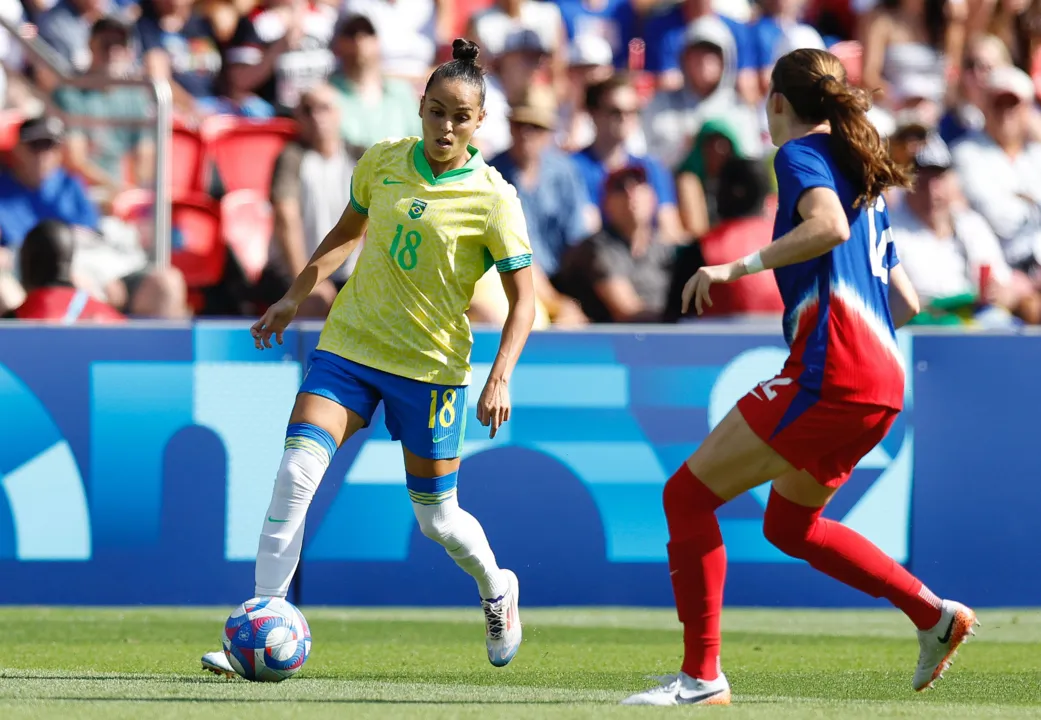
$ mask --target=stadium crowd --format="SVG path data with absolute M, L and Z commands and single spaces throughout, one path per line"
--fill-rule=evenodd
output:
M 175 188 L 174 269 L 158 271 L 148 265 L 147 197 L 156 161 L 151 130 L 124 122 L 152 115 L 147 92 L 139 88 L 76 89 L 27 54 L 13 37 L 0 33 L 0 217 L 0 311 L 22 317 L 74 318 L 74 309 L 103 301 L 120 312 L 110 316 L 167 317 L 252 314 L 278 299 L 348 203 L 351 171 L 364 149 L 385 138 L 419 134 L 418 95 L 432 66 L 448 57 L 455 36 L 477 40 L 487 72 L 486 118 L 474 142 L 520 194 L 536 261 L 540 325 L 679 320 L 681 284 L 702 264 L 734 260 L 771 240 L 774 187 L 764 107 L 772 64 L 797 47 L 828 48 L 842 59 L 850 81 L 873 91 L 872 120 L 896 159 L 917 168 L 913 187 L 888 193 L 893 242 L 924 303 L 920 323 L 1041 324 L 1041 0 L 229 0 L 0 0 L 0 15 L 27 38 L 40 37 L 78 74 L 170 79 L 179 131 L 205 135 L 211 127 L 278 126 L 277 145 L 269 160 L 247 141 L 232 164 L 208 161 L 192 193 Z M 763 273 L 720 288 L 709 316 L 756 317 L 780 314 L 781 301 L 770 275 Z M 470 312 L 474 322 L 502 323 L 507 301 L 493 272 L 479 283 Z M 353 268 L 354 257 L 308 301 L 302 315 L 322 318 Z M 235 161 L 260 188 L 230 180 Z M 37 300 L 48 293 L 73 299 L 55 304 Z M 175 142 L 174 173 L 184 157 Z M 200 256 L 218 259 L 199 271 Z

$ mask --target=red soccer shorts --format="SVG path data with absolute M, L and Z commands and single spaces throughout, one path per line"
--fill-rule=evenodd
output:
M 753 431 L 796 469 L 805 470 L 825 487 L 837 488 L 846 482 L 857 463 L 884 438 L 899 412 L 888 407 L 824 399 L 804 389 L 793 378 L 780 375 L 760 384 L 737 402 L 738 410 Z

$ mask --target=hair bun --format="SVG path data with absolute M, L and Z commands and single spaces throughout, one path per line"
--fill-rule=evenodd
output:
M 453 59 L 466 63 L 476 64 L 480 51 L 476 43 L 472 41 L 461 38 L 456 38 L 453 43 Z

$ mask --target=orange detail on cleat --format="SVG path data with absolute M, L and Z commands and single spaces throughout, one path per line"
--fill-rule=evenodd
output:
M 730 705 L 732 699 L 731 690 L 728 688 L 723 692 L 713 696 L 698 704 L 707 705 Z
M 965 612 L 957 612 L 953 620 L 949 650 L 937 667 L 932 676 L 932 680 L 916 691 L 920 692 L 932 688 L 935 682 L 942 678 L 944 672 L 949 669 L 960 646 L 967 641 L 969 637 L 975 634 L 973 627 L 979 625 L 975 612 L 967 608 Z

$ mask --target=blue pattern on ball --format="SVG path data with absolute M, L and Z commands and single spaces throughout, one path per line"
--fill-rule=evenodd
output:
M 246 601 L 225 623 L 225 649 L 237 665 L 241 667 L 240 675 L 249 680 L 270 681 L 279 681 L 295 674 L 307 660 L 311 644 L 309 628 L 300 611 L 287 600 L 262 598 Z M 291 656 L 283 660 L 275 658 L 267 647 L 270 632 L 280 628 L 289 629 L 288 638 L 277 646 L 292 651 Z

